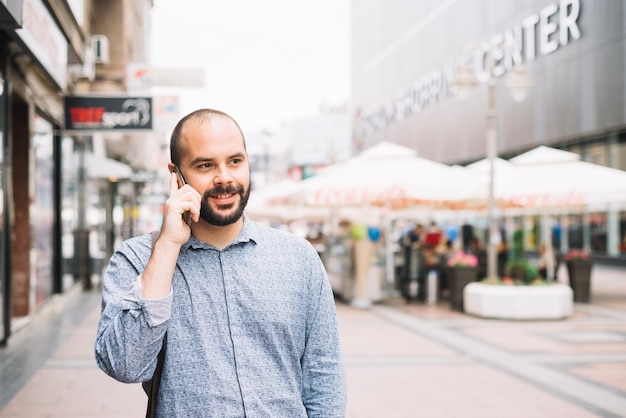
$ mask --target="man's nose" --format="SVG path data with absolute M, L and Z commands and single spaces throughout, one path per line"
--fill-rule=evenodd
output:
M 226 165 L 220 165 L 215 178 L 215 182 L 219 184 L 225 184 L 232 183 L 233 179 L 229 169 Z

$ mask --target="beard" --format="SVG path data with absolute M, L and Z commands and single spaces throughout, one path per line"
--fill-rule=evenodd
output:
M 200 218 L 212 225 L 217 226 L 226 226 L 234 223 L 239 220 L 242 216 L 250 195 L 250 187 L 244 189 L 243 185 L 237 187 L 230 185 L 226 187 L 219 186 L 204 192 L 200 210 Z M 225 194 L 230 194 L 237 193 L 240 198 L 238 204 L 236 202 L 224 205 L 218 205 L 215 210 L 209 203 L 210 196 Z M 234 211 L 226 215 L 222 215 L 218 212 L 230 210 L 237 205 Z

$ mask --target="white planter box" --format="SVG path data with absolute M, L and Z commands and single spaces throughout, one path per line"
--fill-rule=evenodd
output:
M 492 285 L 475 282 L 467 285 L 464 290 L 464 309 L 466 313 L 486 318 L 527 320 L 558 319 L 569 317 L 573 309 L 573 291 L 568 285 L 558 283 L 542 286 L 520 286 Z

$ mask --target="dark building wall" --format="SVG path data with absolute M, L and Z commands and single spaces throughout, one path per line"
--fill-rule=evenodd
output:
M 30 220 L 29 172 L 29 126 L 28 105 L 15 95 L 12 104 L 13 113 L 12 117 L 13 121 L 11 125 L 13 129 L 12 152 L 12 185 L 14 208 L 13 240 L 12 247 L 12 316 L 25 316 L 29 314 L 30 268 L 30 251 L 31 247 Z

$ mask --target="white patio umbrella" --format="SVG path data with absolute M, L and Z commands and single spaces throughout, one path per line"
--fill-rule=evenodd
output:
M 405 209 L 414 206 L 448 209 L 464 208 L 484 201 L 486 181 L 482 176 L 475 175 L 461 167 L 453 167 L 417 156 L 417 152 L 412 149 L 388 142 L 382 142 L 345 161 L 328 167 L 314 177 L 303 181 L 291 196 L 287 199 L 290 203 L 317 207 L 350 206 L 378 206 L 393 210 Z
M 502 172 L 496 182 L 496 194 L 499 198 L 516 206 L 527 208 L 557 208 L 603 206 L 614 203 L 626 203 L 626 171 L 581 161 L 578 154 L 543 146 L 539 146 L 510 160 L 515 169 L 507 172 Z
M 488 159 L 483 159 L 466 166 L 466 168 L 478 174 L 484 175 L 488 175 L 490 167 L 489 165 L 490 163 Z M 515 166 L 510 162 L 504 159 L 500 158 L 494 158 L 494 171 L 497 173 L 504 171 L 510 170 L 514 170 Z
M 543 240 L 547 253 L 551 254 L 553 250 L 550 235 L 548 217 L 548 212 L 598 207 L 604 208 L 612 204 L 626 204 L 626 171 L 611 168 L 582 161 L 577 154 L 545 146 L 540 146 L 507 161 L 497 161 L 495 168 L 495 194 L 501 208 L 520 208 L 525 211 L 531 211 L 541 215 L 544 231 Z M 483 170 L 485 177 L 489 174 Z
M 611 168 L 582 161 L 579 155 L 545 146 L 541 146 L 508 160 L 499 159 L 494 160 L 494 181 L 495 195 L 501 208 L 550 209 L 578 208 L 616 203 L 626 203 L 626 171 Z M 480 176 L 488 177 L 488 161 L 484 159 L 467 166 L 469 170 Z
M 259 189 L 252 190 L 246 210 L 246 214 L 255 219 L 276 220 L 286 221 L 293 220 L 323 220 L 329 217 L 329 208 L 317 207 L 309 207 L 302 205 L 296 205 L 286 202 L 286 198 L 297 189 L 300 182 L 287 178 L 279 182 L 271 184 Z

